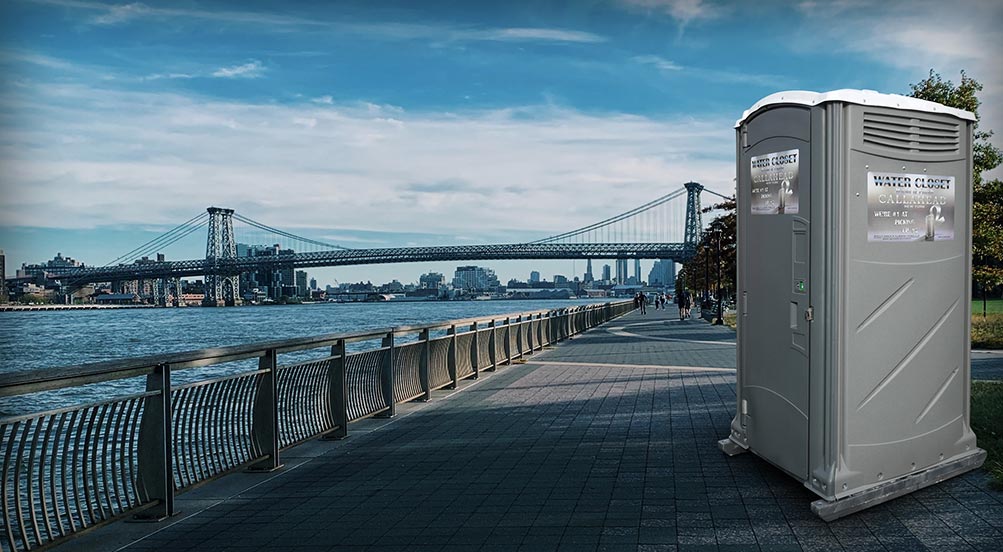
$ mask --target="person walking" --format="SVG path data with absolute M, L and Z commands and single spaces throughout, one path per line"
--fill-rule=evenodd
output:
M 646 308 L 647 298 L 644 294 L 643 292 L 639 292 L 638 297 L 640 304 L 641 314 L 646 314 Z

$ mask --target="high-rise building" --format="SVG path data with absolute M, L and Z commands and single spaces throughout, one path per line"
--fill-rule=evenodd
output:
M 430 272 L 419 277 L 419 287 L 422 289 L 439 289 L 445 285 L 445 279 L 443 274 L 435 272 Z
M 640 284 L 642 282 L 641 267 L 641 262 L 639 258 L 634 260 L 634 275 L 636 279 L 636 283 Z
M 628 266 L 627 259 L 616 259 L 616 283 L 621 285 L 626 283 L 628 278 Z
M 318 284 L 316 278 L 310 278 L 309 285 L 309 287 L 311 291 L 315 291 L 319 289 Z
M 461 266 L 456 269 L 454 274 L 453 287 L 459 290 L 466 291 L 488 291 L 493 290 L 500 286 L 500 282 L 492 269 L 475 266 Z
M 296 290 L 295 271 L 294 267 L 285 267 L 277 269 L 264 269 L 252 272 L 241 273 L 240 282 L 241 293 L 247 293 L 254 289 L 267 293 L 268 297 L 277 299 L 283 295 L 283 285 L 288 290 Z M 238 257 L 266 257 L 293 254 L 295 250 L 289 249 L 282 250 L 278 244 L 270 246 L 242 244 L 238 242 L 237 247 Z M 287 291 L 286 296 L 292 293 Z
M 611 279 L 611 266 L 608 264 L 604 264 L 602 270 L 602 280 L 605 282 L 609 282 Z
M 671 259 L 663 259 L 655 261 L 648 277 L 648 283 L 652 286 L 666 286 L 670 287 L 674 286 L 675 278 L 675 262 Z
M 568 281 L 567 277 L 563 275 L 554 275 L 553 280 L 553 284 L 554 282 L 555 286 L 562 285 L 567 285 Z
M 540 282 L 540 272 L 535 270 L 530 272 L 529 278 L 529 282 L 532 283 L 536 283 Z
M 587 259 L 587 266 L 585 274 L 583 280 L 586 284 L 594 281 L 593 273 L 592 268 L 592 263 L 591 259 Z
M 297 295 L 302 297 L 307 295 L 308 289 L 308 273 L 305 271 L 295 271 L 295 284 L 297 291 Z

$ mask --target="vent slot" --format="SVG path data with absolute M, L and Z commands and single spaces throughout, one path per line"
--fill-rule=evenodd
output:
M 958 153 L 960 145 L 960 124 L 926 119 L 919 117 L 904 117 L 872 113 L 864 113 L 863 128 L 863 143 L 883 148 L 918 153 Z

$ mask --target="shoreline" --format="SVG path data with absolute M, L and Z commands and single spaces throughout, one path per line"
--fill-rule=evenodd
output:
M 0 305 L 0 312 L 27 311 L 42 311 L 65 310 L 94 310 L 152 308 L 158 308 L 154 305 L 141 304 L 139 305 Z

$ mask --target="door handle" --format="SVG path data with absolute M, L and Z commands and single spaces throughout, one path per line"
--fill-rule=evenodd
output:
M 814 317 L 813 314 L 813 307 L 810 306 L 805 309 L 804 315 L 804 319 L 809 322 L 813 321 Z

